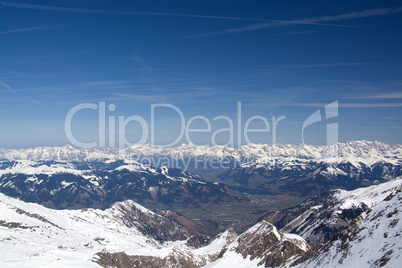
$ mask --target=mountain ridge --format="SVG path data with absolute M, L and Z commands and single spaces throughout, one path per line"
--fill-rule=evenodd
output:
M 288 145 L 276 144 L 272 145 L 264 144 L 248 144 L 236 148 L 225 146 L 214 146 L 208 147 L 204 146 L 184 145 L 168 148 L 158 147 L 154 147 L 149 144 L 132 146 L 120 151 L 115 148 L 89 148 L 78 149 L 68 145 L 61 147 L 37 147 L 25 149 L 0 149 L 0 159 L 15 160 L 31 160 L 36 161 L 41 160 L 70 161 L 86 161 L 84 162 L 115 160 L 119 158 L 124 159 L 128 159 L 140 161 L 146 158 L 166 157 L 174 159 L 194 159 L 198 158 L 203 159 L 207 158 L 226 159 L 243 164 L 262 165 L 273 162 L 278 159 L 283 158 L 305 160 L 320 160 L 326 162 L 332 162 L 336 161 L 341 163 L 345 161 L 360 162 L 370 165 L 382 161 L 395 164 L 402 163 L 402 144 L 390 145 L 376 141 L 350 141 L 352 142 L 338 143 L 327 146 L 308 145 L 304 144 L 296 145 L 286 144 Z
M 18 197 L 26 201 L 40 203 L 52 208 L 106 208 L 116 202 L 131 199 L 139 203 L 148 202 L 168 206 L 174 204 L 191 207 L 197 207 L 210 202 L 239 202 L 248 201 L 248 199 L 224 184 L 204 181 L 198 176 L 181 170 L 162 167 L 156 169 L 133 162 L 122 161 L 105 163 L 92 163 L 90 167 L 80 163 L 68 162 L 19 160 L 17 161 L 2 162 L 2 169 L 0 169 L 0 191 L 10 196 Z M 97 165 L 103 167 L 98 169 Z

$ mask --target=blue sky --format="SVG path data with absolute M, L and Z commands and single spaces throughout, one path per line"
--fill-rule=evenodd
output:
M 304 133 L 305 143 L 326 144 L 326 124 L 338 122 L 338 141 L 363 140 L 376 140 L 392 144 L 402 144 L 402 3 L 397 1 L 177 1 L 0 1 L 0 148 L 23 148 L 37 146 L 58 146 L 68 144 L 64 126 L 66 115 L 74 106 L 85 103 L 115 105 L 115 111 L 106 111 L 106 126 L 110 123 L 109 117 L 114 117 L 118 128 L 118 117 L 127 118 L 135 114 L 151 124 L 151 104 L 172 104 L 181 111 L 187 123 L 193 116 L 203 116 L 212 123 L 211 132 L 189 134 L 194 144 L 209 144 L 214 131 L 229 128 L 228 120 L 212 120 L 217 116 L 227 116 L 233 121 L 234 138 L 237 142 L 238 106 L 240 101 L 242 111 L 240 127 L 252 116 L 265 117 L 270 125 L 270 132 L 250 133 L 249 141 L 259 143 L 273 143 L 272 117 L 286 116 L 277 125 L 275 142 L 301 144 L 303 122 L 316 111 L 335 101 L 339 103 L 338 116 L 309 126 Z M 181 130 L 179 115 L 172 108 L 155 108 L 155 144 L 166 144 L 178 138 Z M 80 111 L 73 117 L 72 130 L 78 141 L 89 142 L 98 140 L 98 110 L 85 109 Z M 141 125 L 134 121 L 127 124 L 124 135 L 132 144 L 141 139 Z M 223 131 L 215 136 L 217 144 L 226 144 L 230 133 Z M 249 128 L 265 128 L 262 119 L 250 122 Z M 190 127 L 205 128 L 207 123 L 197 118 Z M 187 142 L 184 136 L 179 143 Z M 244 136 L 240 143 L 245 144 Z

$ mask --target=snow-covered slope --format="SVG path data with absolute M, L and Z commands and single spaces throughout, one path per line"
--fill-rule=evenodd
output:
M 282 231 L 298 234 L 311 244 L 322 243 L 326 243 L 338 232 L 347 226 L 353 219 L 364 211 L 374 206 L 383 200 L 384 198 L 397 189 L 402 189 L 402 178 L 397 178 L 388 182 L 368 187 L 361 188 L 351 191 L 339 190 L 335 190 L 316 196 L 310 198 L 295 207 L 271 213 L 264 219 L 272 223 Z
M 191 232 L 182 224 L 165 213 L 161 214 L 155 213 L 129 200 L 117 203 L 109 209 L 53 210 L 36 204 L 28 203 L 0 194 L 0 267 L 99 267 L 98 265 L 141 267 L 211 267 L 256 267 L 287 266 L 299 262 L 315 252 L 301 236 L 280 232 L 275 226 L 263 220 L 238 236 L 231 229 L 220 235 L 207 246 L 196 248 L 190 246 Z M 402 194 L 399 179 L 379 186 L 362 189 L 351 192 L 339 191 L 333 193 L 340 200 L 337 204 L 337 209 L 345 209 L 363 201 L 375 206 L 357 218 L 344 230 L 310 259 L 300 265 L 300 267 L 336 267 L 340 265 L 347 267 L 376 267 L 380 266 L 399 267 L 402 250 L 400 235 L 402 234 L 400 209 L 402 205 Z
M 138 261 L 153 261 L 156 266 L 161 263 L 166 264 L 173 260 L 184 265 L 191 263 L 197 268 L 215 259 L 224 247 L 236 238 L 236 234 L 230 230 L 220 235 L 207 246 L 199 248 L 193 248 L 188 242 L 192 235 L 190 230 L 167 214 L 157 214 L 129 200 L 117 203 L 109 209 L 104 210 L 94 209 L 72 210 L 52 210 L 37 204 L 29 203 L 0 194 L 0 267 L 99 267 L 105 256 L 118 256 L 123 254 L 130 256 Z
M 109 209 L 57 210 L 49 209 L 37 204 L 28 203 L 0 194 L 0 267 L 88 267 L 111 266 L 124 267 L 128 265 L 132 267 L 200 267 L 213 261 L 221 254 L 223 250 L 237 238 L 237 234 L 230 229 L 219 235 L 206 246 L 194 248 L 190 242 L 194 236 L 187 227 L 192 225 L 187 222 L 177 221 L 167 211 L 160 214 L 155 213 L 130 200 L 117 203 Z
M 370 210 L 364 213 L 353 222 L 330 242 L 327 244 L 310 259 L 306 262 L 301 264 L 300 267 L 366 267 L 401 267 L 402 257 L 402 214 L 400 210 L 402 206 L 402 195 L 401 188 L 393 192 L 383 201 L 379 203 Z
M 26 203 L 0 194 L 0 214 L 1 222 L 0 233 L 1 237 L 0 258 L 1 267 L 43 267 L 48 265 L 55 266 L 86 267 L 99 266 L 92 262 L 95 253 L 101 251 L 124 251 L 128 253 L 165 255 L 170 248 L 166 248 L 151 236 L 144 235 L 135 227 L 130 226 L 125 222 L 123 210 L 128 208 L 135 214 L 144 213 L 153 216 L 152 212 L 131 201 L 118 204 L 105 211 L 89 209 L 83 210 L 51 210 L 36 204 Z
M 300 236 L 293 234 L 287 234 L 279 230 L 273 225 L 263 220 L 239 236 L 230 244 L 226 248 L 222 256 L 204 267 L 296 267 L 339 267 L 400 267 L 402 255 L 402 242 L 400 238 L 402 231 L 400 207 L 402 207 L 402 190 L 401 179 L 378 186 L 359 189 L 351 192 L 343 191 L 335 191 L 332 195 L 339 200 L 335 203 L 337 209 L 332 210 L 336 223 L 336 214 L 361 202 L 365 202 L 372 208 L 357 217 L 320 250 L 318 246 L 311 246 Z M 320 221 L 320 212 L 314 220 Z M 331 219 L 327 219 L 327 225 L 330 225 Z

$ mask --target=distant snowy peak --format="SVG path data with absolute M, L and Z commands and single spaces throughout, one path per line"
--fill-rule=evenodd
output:
M 380 142 L 358 141 L 344 143 L 337 143 L 330 146 L 318 146 L 302 144 L 298 145 L 289 145 L 276 144 L 272 145 L 264 144 L 249 144 L 236 148 L 224 146 L 214 146 L 210 147 L 202 146 L 184 145 L 174 148 L 165 148 L 153 147 L 149 145 L 141 146 L 137 145 L 126 149 L 126 154 L 136 157 L 146 156 L 151 157 L 156 156 L 160 156 L 176 158 L 225 158 L 237 161 L 241 163 L 245 163 L 256 160 L 262 162 L 277 161 L 281 159 L 292 160 L 300 160 L 304 161 L 313 160 L 333 161 L 333 157 L 337 161 L 351 161 L 362 162 L 370 165 L 374 163 L 384 161 L 384 162 L 401 163 L 402 159 L 402 145 L 390 145 Z
M 117 171 L 126 170 L 132 172 L 140 172 L 157 173 L 157 171 L 149 166 L 145 166 L 137 162 L 124 160 L 125 161 L 109 161 L 107 165 L 98 166 L 84 165 L 80 165 L 75 162 L 53 161 L 45 161 L 41 160 L 37 161 L 27 160 L 16 160 L 4 163 L 0 167 L 0 176 L 6 174 L 15 174 L 38 175 L 50 175 L 62 173 L 65 173 L 77 175 L 84 175 L 87 173 L 91 173 L 93 169 L 96 169 L 112 171 L 116 170 Z
M 254 144 L 246 145 L 240 148 L 247 157 L 251 159 L 250 163 L 245 163 L 245 166 L 262 166 L 273 165 L 283 163 L 307 163 L 311 161 L 326 162 L 333 162 L 342 163 L 349 162 L 355 165 L 362 163 L 369 166 L 379 162 L 387 162 L 393 164 L 402 164 L 402 145 L 393 145 L 393 146 L 378 142 L 358 141 L 343 143 L 337 143 L 330 146 L 317 146 L 301 144 L 302 145 L 282 145 L 278 144 L 272 145 L 258 145 Z
M 44 161 L 67 161 L 65 162 L 84 161 L 90 162 L 93 161 L 103 161 L 116 158 L 118 150 L 114 149 L 105 148 L 77 149 L 69 145 L 61 147 L 39 147 L 24 149 L 0 149 L 0 159 L 9 160 L 21 160 Z
M 77 174 L 81 173 L 70 163 L 56 163 L 48 164 L 44 162 L 36 162 L 29 160 L 18 160 L 20 161 L 15 161 L 8 167 L 4 166 L 4 169 L 0 169 L 0 175 L 8 173 L 11 174 L 25 174 L 29 175 L 42 174 L 48 174 L 48 175 L 56 173 L 70 173 Z
M 361 162 L 367 165 L 371 165 L 378 162 L 388 162 L 394 164 L 402 164 L 402 145 L 389 145 L 381 142 L 357 141 L 352 142 L 338 143 L 328 146 L 318 146 L 302 144 L 300 145 L 286 145 L 276 144 L 272 145 L 262 144 L 249 144 L 236 148 L 224 146 L 195 146 L 191 144 L 184 144 L 178 147 L 170 148 L 154 147 L 149 144 L 143 145 L 136 145 L 120 151 L 112 148 L 103 148 L 77 149 L 70 146 L 56 147 L 42 147 L 14 150 L 16 149 L 0 149 L 0 159 L 9 160 L 29 160 L 36 161 L 43 160 L 66 161 L 70 162 L 79 161 L 91 162 L 94 161 L 104 161 L 120 159 L 143 160 L 146 158 L 158 158 L 167 157 L 177 159 L 196 159 L 213 158 L 220 159 L 224 158 L 242 163 L 253 163 L 257 165 L 285 159 L 288 161 L 298 160 L 303 161 L 332 161 Z

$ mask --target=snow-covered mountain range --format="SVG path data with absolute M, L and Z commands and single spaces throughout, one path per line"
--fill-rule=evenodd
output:
M 156 160 L 152 164 L 163 163 L 158 158 L 180 159 L 182 161 L 181 165 L 203 159 L 226 159 L 237 162 L 246 166 L 248 165 L 263 166 L 271 165 L 277 162 L 301 160 L 306 161 L 314 160 L 314 161 L 363 163 L 369 166 L 378 162 L 385 162 L 395 164 L 402 164 L 402 145 L 389 145 L 381 142 L 359 141 L 353 141 L 344 143 L 337 143 L 330 146 L 318 146 L 302 144 L 300 145 L 286 145 L 276 144 L 272 145 L 262 144 L 249 144 L 236 148 L 224 146 L 196 146 L 189 144 L 184 144 L 180 146 L 172 148 L 153 147 L 149 144 L 132 146 L 120 151 L 112 148 L 102 148 L 78 149 L 68 145 L 61 147 L 40 147 L 25 149 L 0 149 L 0 159 L 11 160 L 30 160 L 34 161 L 45 160 L 77 162 L 82 162 L 103 161 L 107 159 L 116 159 L 120 158 L 140 161 L 151 158 Z
M 334 188 L 341 188 L 349 190 L 385 182 L 391 179 L 402 175 L 402 145 L 388 145 L 380 142 L 354 141 L 356 142 L 338 143 L 329 146 L 295 145 L 279 145 L 249 144 L 236 148 L 221 146 L 206 147 L 202 146 L 184 145 L 173 148 L 162 148 L 149 145 L 136 145 L 120 151 L 115 149 L 105 148 L 77 149 L 70 146 L 58 147 L 41 147 L 28 149 L 12 150 L 0 149 L 0 169 L 10 169 L 8 162 L 19 161 L 31 161 L 31 168 L 39 163 L 52 161 L 69 165 L 73 162 L 77 169 L 102 170 L 119 167 L 116 163 L 132 163 L 131 167 L 140 171 L 137 167 L 154 169 L 158 167 L 180 168 L 206 177 L 210 182 L 221 182 L 234 187 L 245 194 L 293 195 L 304 197 L 310 196 L 324 192 Z M 75 174 L 74 168 L 60 166 L 64 173 Z M 31 171 L 19 169 L 21 174 L 38 171 L 39 166 Z M 2 172 L 3 174 L 16 173 L 16 167 L 12 166 L 13 171 Z M 87 172 L 86 176 L 93 177 L 98 175 Z
M 78 149 L 70 146 L 58 147 L 45 147 L 15 150 L 0 149 L 0 250 L 2 267 L 38 266 L 66 266 L 169 267 L 213 267 L 232 266 L 241 267 L 306 265 L 312 267 L 317 265 L 359 262 L 363 252 L 371 254 L 366 266 L 394 265 L 399 257 L 401 246 L 397 238 L 401 234 L 399 209 L 402 184 L 402 146 L 375 142 L 359 141 L 323 146 L 299 145 L 272 145 L 250 144 L 237 148 L 221 146 L 207 147 L 184 145 L 174 148 L 156 148 L 149 145 L 134 146 L 121 151 L 107 148 Z M 211 240 L 207 231 L 195 223 L 172 211 L 149 210 L 139 204 L 165 209 L 173 206 L 187 208 L 202 207 L 206 204 L 249 203 L 250 199 L 244 194 L 293 195 L 309 198 L 297 206 L 275 212 L 269 212 L 256 224 L 239 236 L 230 229 Z M 374 241 L 378 242 L 374 247 L 377 253 L 362 248 L 360 244 L 371 245 Z M 315 253 L 319 248 L 324 243 L 324 249 Z M 207 175 L 207 180 L 196 174 Z M 67 209 L 74 210 L 53 210 L 48 208 Z M 38 203 L 26 203 L 21 200 Z
M 336 266 L 340 263 L 358 263 L 363 260 L 367 266 L 395 266 L 400 255 L 402 246 L 397 238 L 401 233 L 399 212 L 402 184 L 401 145 L 392 146 L 377 142 L 350 142 L 335 144 L 329 147 L 302 145 L 261 145 L 251 144 L 237 148 L 222 147 L 200 147 L 185 145 L 175 148 L 155 148 L 148 145 L 127 148 L 123 153 L 113 149 L 75 149 L 70 146 L 36 148 L 20 150 L 0 150 L 0 246 L 0 267 L 43 266 L 96 267 L 100 266 L 133 267 L 219 267 L 226 266 L 247 267 L 305 265 L 309 267 L 324 265 Z M 205 229 L 173 211 L 149 210 L 137 203 L 164 206 L 201 207 L 206 204 L 249 203 L 249 199 L 240 193 L 259 190 L 258 194 L 285 194 L 311 197 L 295 207 L 268 213 L 256 224 L 238 236 L 230 229 L 211 240 Z M 236 165 L 217 168 L 218 172 L 207 173 L 210 167 L 196 167 L 197 163 L 217 160 Z M 183 159 L 182 165 L 193 171 L 189 172 L 172 167 L 170 159 Z M 207 181 L 196 173 L 217 174 L 215 181 Z M 337 149 L 337 156 L 327 154 Z M 45 207 L 62 209 L 67 208 L 71 210 L 53 210 Z M 316 244 L 325 244 L 322 250 L 316 251 L 322 246 Z M 366 250 L 372 246 L 376 251 Z M 23 201 L 39 203 L 44 206 Z
M 211 202 L 219 203 L 224 202 L 241 202 L 249 200 L 226 185 L 204 181 L 199 176 L 177 169 L 170 169 L 166 167 L 153 168 L 128 160 L 84 163 L 78 162 L 66 162 L 20 160 L 16 161 L 2 161 L 0 168 L 0 192 L 13 197 L 18 197 L 25 201 L 43 204 L 48 207 L 61 209 L 66 208 L 107 208 L 115 202 L 130 199 L 143 204 L 148 202 L 159 204 L 158 208 L 166 208 L 173 205 L 188 207 L 196 207 Z

